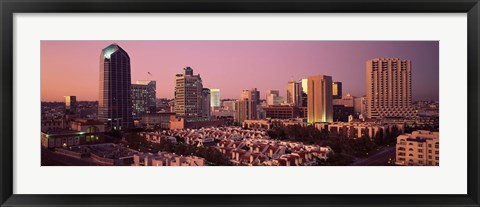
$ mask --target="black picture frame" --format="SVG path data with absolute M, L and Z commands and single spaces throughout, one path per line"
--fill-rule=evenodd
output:
M 1 188 L 0 198 L 2 206 L 139 206 L 358 206 L 480 206 L 479 197 L 479 129 L 478 125 L 479 109 L 479 53 L 479 22 L 480 5 L 478 0 L 359 0 L 222 0 L 143 0 L 139 1 L 131 0 L 87 0 L 83 1 L 51 0 L 0 0 L 1 16 L 1 44 L 0 57 L 1 67 L 0 112 L 1 116 L 0 137 L 1 158 L 0 163 L 1 174 L 0 178 Z M 13 194 L 13 127 L 13 109 L 15 105 L 13 101 L 13 14 L 18 13 L 112 13 L 115 12 L 153 13 L 158 12 L 175 13 L 198 12 L 269 13 L 309 13 L 313 12 L 344 13 L 468 13 L 468 120 L 456 120 L 468 123 L 468 193 L 464 195 L 27 195 Z

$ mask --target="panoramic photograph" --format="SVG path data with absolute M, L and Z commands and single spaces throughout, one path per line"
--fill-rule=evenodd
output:
M 439 166 L 439 41 L 304 41 L 296 40 L 274 41 L 209 41 L 119 40 L 83 41 L 79 40 L 63 41 L 41 41 L 41 132 L 40 141 L 42 166 L 240 166 L 248 167 L 277 166 Z

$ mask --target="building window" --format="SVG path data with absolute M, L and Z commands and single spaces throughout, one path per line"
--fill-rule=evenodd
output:
M 423 158 L 423 155 L 418 155 L 419 158 Z

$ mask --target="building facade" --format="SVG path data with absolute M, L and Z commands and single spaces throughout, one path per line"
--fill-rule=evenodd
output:
M 210 98 L 211 96 L 210 105 L 212 107 L 221 107 L 221 100 L 220 89 L 210 89 Z
M 366 114 L 368 118 L 401 117 L 412 117 L 413 115 L 412 105 L 411 62 L 410 60 L 402 60 L 398 58 L 377 58 L 366 61 L 366 96 L 367 100 L 366 105 Z
M 404 134 L 397 137 L 396 150 L 396 165 L 421 166 L 439 166 L 439 132 L 433 132 L 422 130 L 418 130 L 420 131 L 415 131 L 410 134 Z
M 253 120 L 258 119 L 259 116 L 258 111 L 258 105 L 260 104 L 260 100 L 259 98 L 260 94 L 258 90 L 254 88 L 250 90 L 243 90 L 241 93 L 240 98 L 235 104 L 236 113 L 235 114 L 235 121 L 239 123 L 241 123 L 245 120 Z
M 333 82 L 332 89 L 333 100 L 334 99 L 342 99 L 342 82 Z
M 289 81 L 287 85 L 287 104 L 289 104 L 293 106 L 301 106 L 302 104 L 302 82 L 290 81 Z
M 68 114 L 76 114 L 77 112 L 77 105 L 76 96 L 65 96 L 65 113 Z
M 131 90 L 130 59 L 127 53 L 121 47 L 116 44 L 112 44 L 103 49 L 100 55 L 100 90 L 98 110 L 98 118 L 106 124 L 106 130 L 121 130 L 133 127 L 132 115 Z
M 193 74 L 193 69 L 189 67 L 183 68 L 183 74 L 176 74 L 175 97 L 174 112 L 179 116 L 186 119 L 188 121 L 200 120 L 203 116 L 203 86 L 201 76 Z
M 203 88 L 202 91 L 202 108 L 203 114 L 202 112 L 202 117 L 208 120 L 209 118 L 210 120 L 211 112 L 211 90 L 207 88 Z
M 131 88 L 132 110 L 132 116 L 135 118 L 141 118 L 142 115 L 146 113 L 156 113 L 156 81 L 145 80 L 141 80 L 136 82 L 135 84 L 131 84 Z
M 308 95 L 307 93 L 308 99 L 307 110 L 308 116 L 307 120 L 309 123 L 322 122 L 333 122 L 333 116 L 332 93 L 332 76 L 319 75 L 317 76 L 312 76 L 308 77 Z

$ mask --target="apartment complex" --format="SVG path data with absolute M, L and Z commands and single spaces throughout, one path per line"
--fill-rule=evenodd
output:
M 410 134 L 404 134 L 397 137 L 396 150 L 396 165 L 421 166 L 439 166 L 439 132 L 432 132 L 424 130 L 418 130 L 420 131 L 415 131 Z

